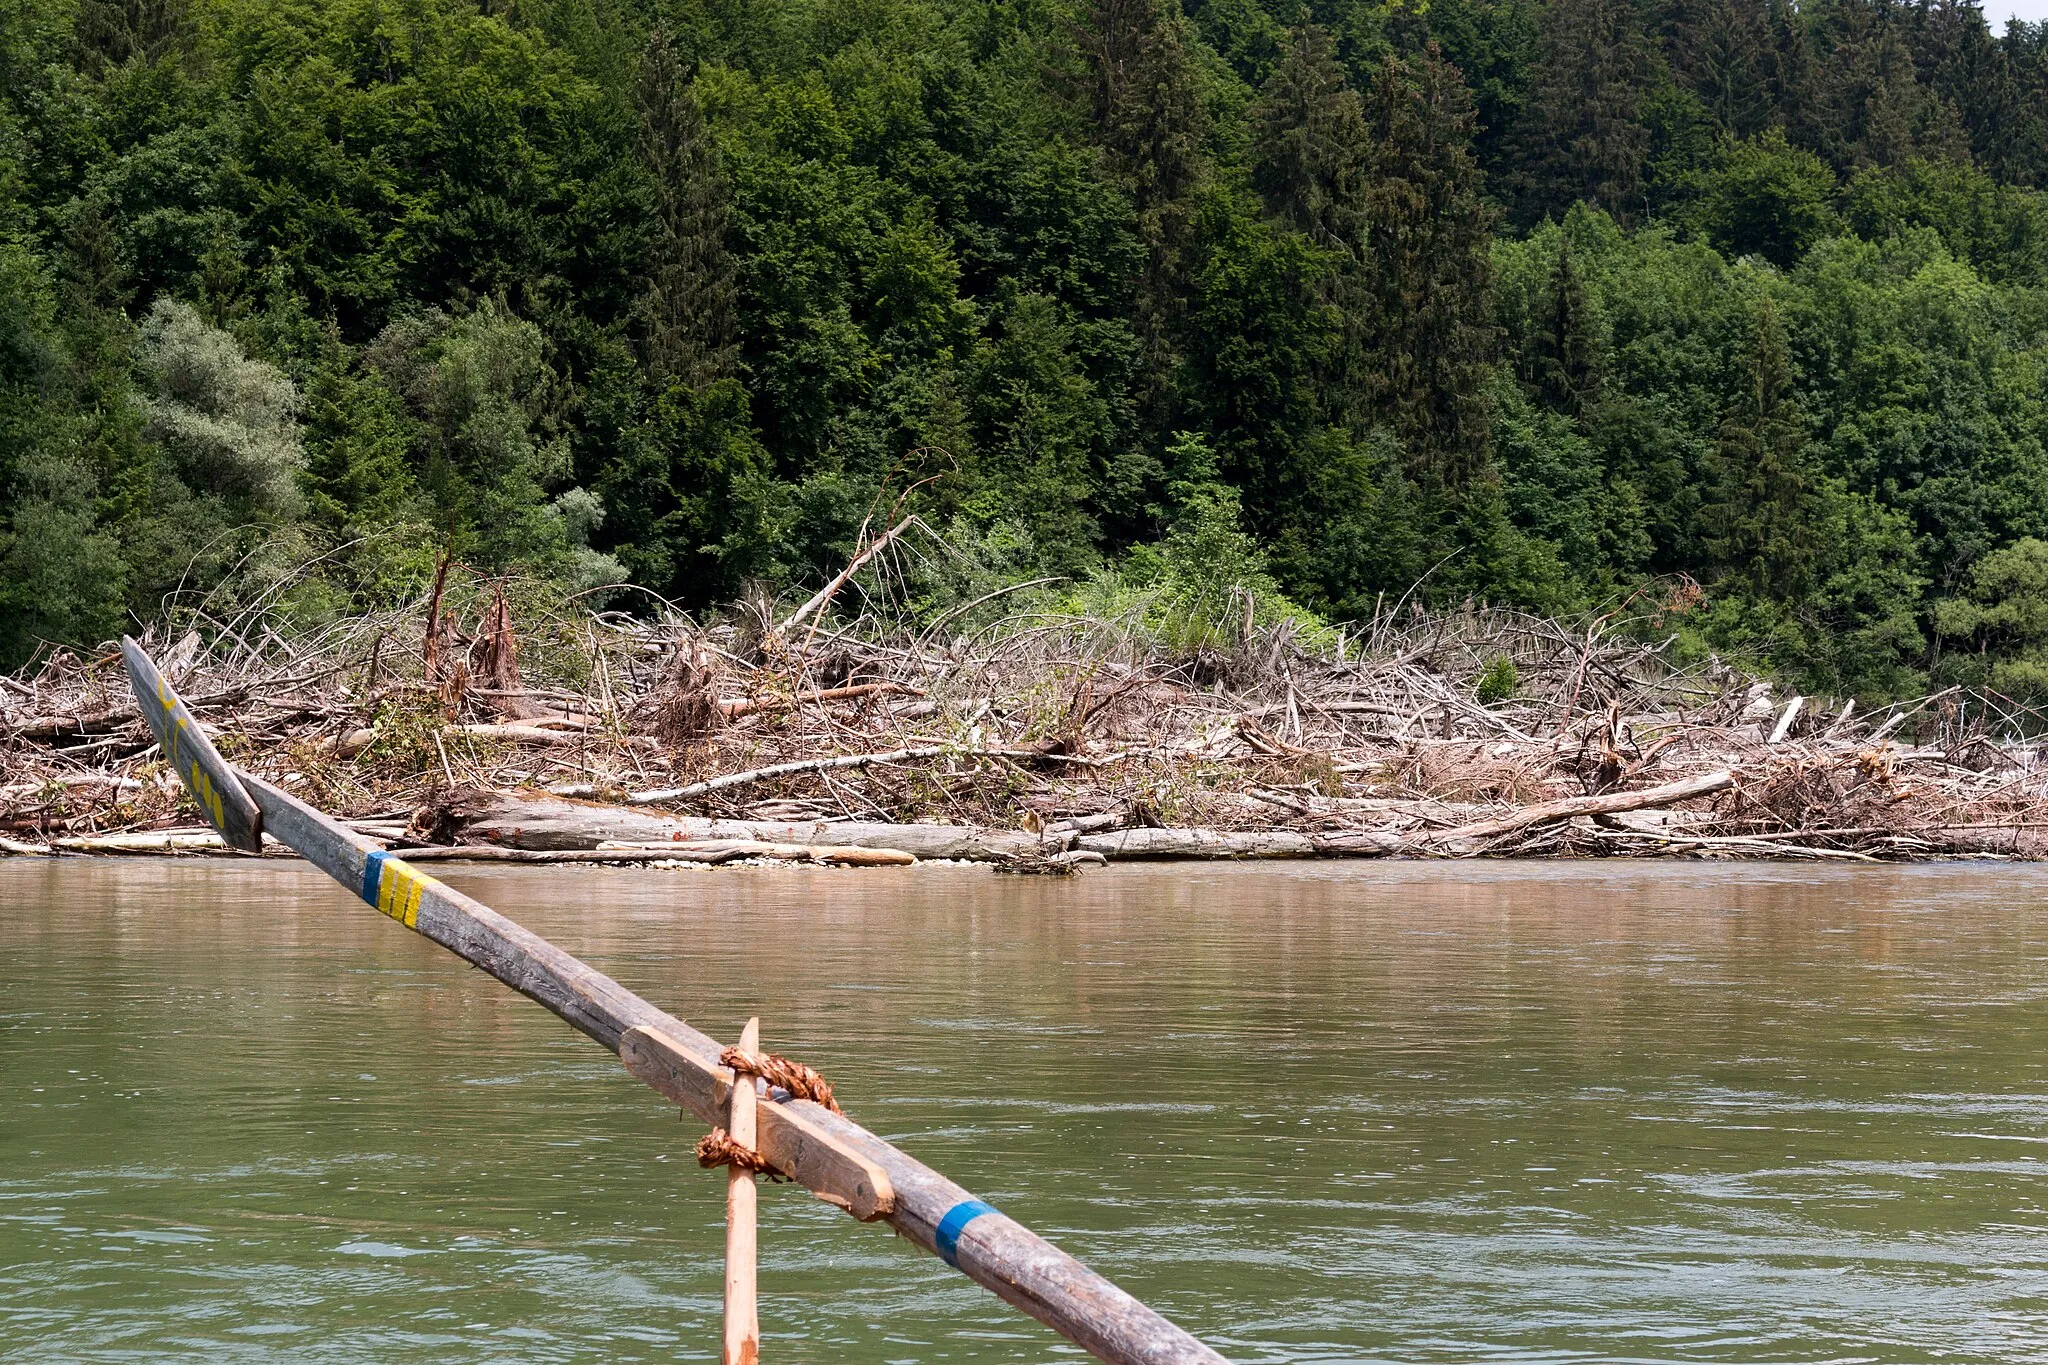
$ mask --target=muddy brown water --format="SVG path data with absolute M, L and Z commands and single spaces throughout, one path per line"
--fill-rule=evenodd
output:
M 939 867 L 879 870 L 441 869 L 441 874 L 720 1038 L 758 1011 L 768 1044 L 826 1070 L 855 1117 L 1071 1250 L 1239 1361 L 1905 1361 L 2048 1360 L 2048 871 L 1983 865 L 1860 870 L 1681 864 L 1356 864 L 1113 868 L 1062 881 Z M 697 1133 L 591 1042 L 295 863 L 11 859 L 0 865 L 0 1351 L 7 1361 L 705 1361 L 716 1357 L 722 1180 L 689 1160 Z M 763 1192 L 762 1318 L 772 1362 L 1045 1361 L 1077 1353 L 908 1245 L 783 1187 Z

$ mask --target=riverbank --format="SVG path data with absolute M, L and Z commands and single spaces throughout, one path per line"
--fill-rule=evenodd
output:
M 555 610 L 516 623 L 503 584 L 484 584 L 288 643 L 272 632 L 258 645 L 231 629 L 146 642 L 230 759 L 421 859 L 473 849 L 493 858 L 889 861 L 949 857 L 1038 872 L 1125 859 L 1429 856 L 1686 856 L 1847 860 L 2043 856 L 2048 812 L 2035 746 L 2000 738 L 1970 701 L 1948 694 L 1872 712 L 1791 695 L 1716 661 L 1679 668 L 1665 644 L 1508 612 L 1395 610 L 1352 632 L 1252 620 L 1175 643 L 1132 622 L 1030 613 L 962 634 L 822 622 L 829 593 L 780 618 L 762 606 L 705 623 Z M 58 654 L 0 685 L 0 852 L 203 852 L 197 818 L 127 695 L 117 650 Z

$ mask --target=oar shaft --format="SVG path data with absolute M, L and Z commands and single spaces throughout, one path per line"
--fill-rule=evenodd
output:
M 734 1076 L 719 1063 L 719 1044 L 502 915 L 410 867 L 281 789 L 227 765 L 139 646 L 125 638 L 122 647 L 138 701 L 173 765 L 229 843 L 255 851 L 264 832 L 292 848 L 376 908 L 534 1000 L 618 1054 L 631 1073 L 711 1125 L 729 1118 Z M 775 1168 L 863 1220 L 886 1218 L 896 1230 L 1004 1299 L 1105 1360 L 1125 1365 L 1223 1365 L 1223 1358 L 1081 1263 L 853 1122 L 807 1100 L 756 1106 L 754 1146 Z
M 1123 1365 L 1225 1365 L 1224 1358 L 1080 1262 L 859 1125 L 807 1100 L 757 1106 L 759 1148 L 777 1165 L 826 1198 L 864 1217 L 883 1217 L 907 1239 L 939 1256 L 990 1291 L 1104 1360 Z M 242 772 L 243 783 L 262 813 L 265 829 L 374 906 L 542 1005 L 622 1057 L 634 1074 L 711 1125 L 728 1118 L 732 1078 L 719 1062 L 720 1044 L 497 912 L 408 866 L 279 788 Z

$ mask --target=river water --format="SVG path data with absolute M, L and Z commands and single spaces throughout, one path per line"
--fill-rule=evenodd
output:
M 854 1116 L 1101 1269 L 1238 1361 L 1896 1361 L 2048 1359 L 2048 873 L 2000 866 L 1839 869 L 1626 864 L 1357 864 L 1112 868 L 1065 881 L 955 868 L 688 872 L 577 867 L 446 871 L 451 880 L 718 1037 L 758 1011 L 767 1045 L 824 1069 Z M 0 864 L 0 1351 L 8 1361 L 700 1361 L 716 1359 L 723 1180 L 689 1159 L 698 1131 L 567 1026 L 358 903 L 303 864 L 15 859 Z M 764 1357 L 771 1362 L 1043 1361 L 1078 1354 L 931 1259 L 786 1187 L 762 1195 Z

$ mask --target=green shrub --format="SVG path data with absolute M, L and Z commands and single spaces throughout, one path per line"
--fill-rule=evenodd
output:
M 1476 687 L 1476 700 L 1484 706 L 1511 698 L 1520 686 L 1519 670 L 1511 659 L 1502 654 L 1491 660 L 1482 673 Z

